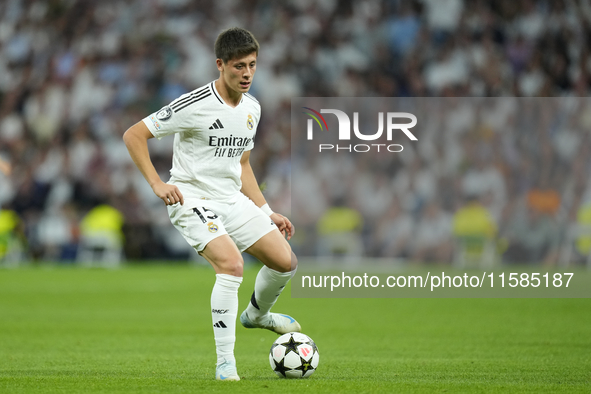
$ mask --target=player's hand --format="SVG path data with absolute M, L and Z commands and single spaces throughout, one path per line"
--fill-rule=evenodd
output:
M 286 236 L 289 241 L 295 233 L 295 228 L 288 218 L 282 215 L 277 213 L 273 213 L 270 217 L 272 221 L 276 224 L 280 232 Z
M 159 198 L 163 200 L 166 205 L 173 205 L 179 202 L 182 206 L 184 204 L 184 200 L 183 196 L 177 186 L 168 184 L 161 181 L 152 186 L 153 191 Z

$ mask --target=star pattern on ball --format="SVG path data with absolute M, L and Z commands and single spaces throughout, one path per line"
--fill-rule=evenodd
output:
M 286 376 L 285 372 L 290 370 L 290 368 L 285 367 L 284 362 L 284 358 L 283 358 L 278 362 L 275 360 L 273 360 L 275 364 L 274 371 L 282 374 L 284 378 Z
M 299 370 L 302 371 L 302 376 L 307 372 L 314 369 L 311 364 L 311 363 L 307 361 L 300 357 L 301 361 L 301 365 L 295 368 L 295 370 Z
M 292 351 L 297 354 L 299 355 L 297 347 L 305 342 L 294 341 L 293 335 L 291 335 L 289 341 L 280 344 L 286 347 L 285 355 Z

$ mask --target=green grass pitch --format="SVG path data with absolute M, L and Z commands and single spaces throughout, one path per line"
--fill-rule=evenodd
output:
M 277 336 L 269 331 L 245 329 L 238 325 L 236 352 L 241 382 L 218 382 L 214 380 L 215 353 L 209 309 L 209 299 L 214 277 L 210 267 L 160 266 L 133 266 L 113 271 L 58 267 L 0 270 L 0 393 L 194 393 L 198 392 L 291 393 L 355 392 L 466 393 L 546 392 L 591 393 L 591 299 L 292 299 L 287 291 L 274 310 L 294 315 L 319 346 L 320 367 L 309 380 L 284 380 L 276 377 L 268 364 L 268 350 Z M 249 299 L 257 267 L 247 269 L 240 293 L 240 309 L 244 308 Z

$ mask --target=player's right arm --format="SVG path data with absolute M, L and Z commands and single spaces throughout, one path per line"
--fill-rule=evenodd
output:
M 182 205 L 184 201 L 182 194 L 176 186 L 165 183 L 160 178 L 150 158 L 147 141 L 154 136 L 142 120 L 128 129 L 123 136 L 124 141 L 132 159 L 157 196 L 164 201 L 165 205 L 172 205 L 178 202 Z

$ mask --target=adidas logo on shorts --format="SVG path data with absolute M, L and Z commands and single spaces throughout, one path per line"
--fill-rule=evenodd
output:
M 223 129 L 224 127 L 219 119 L 218 119 L 209 127 L 210 131 L 212 129 Z

